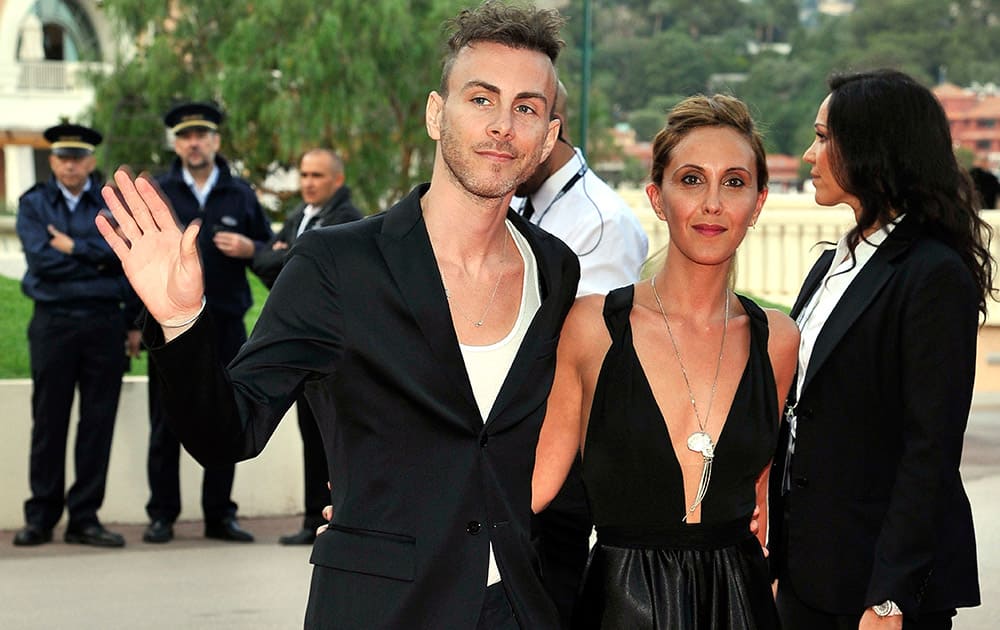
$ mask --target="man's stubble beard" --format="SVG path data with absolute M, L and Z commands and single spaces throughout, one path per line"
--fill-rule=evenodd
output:
M 539 163 L 542 150 L 541 144 L 529 159 L 523 161 L 520 170 L 505 176 L 502 166 L 498 164 L 493 167 L 490 175 L 479 175 L 474 160 L 474 151 L 484 149 L 496 149 L 513 154 L 515 158 L 522 157 L 510 143 L 500 143 L 482 142 L 470 148 L 468 154 L 463 153 L 461 142 L 453 133 L 446 117 L 442 117 L 440 145 L 443 159 L 452 179 L 468 192 L 483 199 L 498 199 L 505 196 L 530 177 L 534 170 L 530 165 Z

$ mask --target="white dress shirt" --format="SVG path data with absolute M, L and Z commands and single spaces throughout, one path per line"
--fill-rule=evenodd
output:
M 849 287 L 904 215 L 900 215 L 895 221 L 884 226 L 858 242 L 854 249 L 854 256 L 852 260 L 845 235 L 839 239 L 832 262 L 819 287 L 799 314 L 795 322 L 800 330 L 800 346 L 798 356 L 798 369 L 795 387 L 795 402 L 800 399 L 811 356 L 818 338 L 827 320 Z M 786 415 L 789 426 L 789 439 L 785 457 L 784 476 L 782 480 L 782 493 L 789 492 L 791 482 L 790 469 L 795 450 L 797 423 L 793 404 Z
M 203 187 L 199 188 L 194 178 L 186 168 L 182 168 L 182 178 L 195 196 L 201 209 L 203 209 L 210 193 L 219 178 L 219 171 L 218 166 L 213 164 L 212 170 Z
M 531 197 L 534 211 L 530 221 L 561 239 L 577 254 L 580 264 L 580 278 L 577 295 L 605 294 L 613 289 L 637 282 L 648 251 L 648 239 L 634 212 L 620 196 L 588 167 L 581 151 L 576 148 L 576 157 L 550 176 Z M 525 201 L 521 200 L 511 202 L 522 214 Z M 561 192 L 579 172 L 581 176 L 565 192 Z

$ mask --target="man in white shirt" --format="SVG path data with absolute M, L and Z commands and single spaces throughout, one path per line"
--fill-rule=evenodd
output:
M 637 282 L 648 251 L 648 239 L 632 209 L 613 189 L 590 169 L 580 149 L 573 146 L 567 138 L 566 104 L 567 94 L 565 86 L 559 82 L 555 115 L 561 123 L 559 140 L 548 159 L 539 166 L 531 177 L 517 188 L 516 195 L 523 198 L 519 211 L 525 218 L 563 240 L 579 257 L 581 275 L 577 295 L 604 294 L 615 288 Z

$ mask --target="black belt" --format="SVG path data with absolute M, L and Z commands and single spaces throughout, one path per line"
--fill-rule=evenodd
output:
M 676 527 L 664 527 L 653 530 L 613 526 L 597 526 L 598 541 L 609 546 L 632 548 L 684 549 L 714 549 L 727 547 L 740 543 L 753 536 L 750 530 L 750 514 L 730 521 L 715 523 L 704 523 L 685 525 L 679 522 Z

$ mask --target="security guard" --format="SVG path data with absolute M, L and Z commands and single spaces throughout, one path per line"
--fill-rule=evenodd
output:
M 124 276 L 119 261 L 95 227 L 98 212 L 110 217 L 99 192 L 102 183 L 94 175 L 96 161 L 93 153 L 103 136 L 93 129 L 73 124 L 62 124 L 45 130 L 44 137 L 52 144 L 49 161 L 53 176 L 49 182 L 36 184 L 21 197 L 15 226 L 28 262 L 21 289 L 36 303 L 28 331 L 33 386 L 30 473 L 31 498 L 25 502 L 25 527 L 15 535 L 14 545 L 27 546 L 49 542 L 65 506 L 69 515 L 64 542 L 121 548 L 125 538 L 102 527 L 97 515 L 103 501 L 115 419 L 127 353 L 138 356 L 140 336 L 134 324 L 139 305 Z M 67 437 L 74 391 L 78 386 L 80 391 L 78 423 L 75 450 L 75 480 L 68 492 L 64 492 Z
M 232 359 L 247 338 L 243 317 L 253 302 L 245 274 L 256 252 L 265 247 L 272 236 L 270 224 L 249 183 L 232 175 L 229 164 L 218 152 L 220 144 L 219 126 L 224 114 L 214 103 L 190 102 L 175 106 L 164 115 L 164 123 L 173 133 L 176 158 L 169 172 L 157 179 L 159 186 L 171 203 L 180 223 L 185 226 L 197 218 L 203 223 L 198 240 L 205 275 L 206 307 L 212 317 L 219 341 L 218 356 L 226 364 Z M 161 394 L 155 366 L 150 363 L 149 404 L 151 431 L 147 466 L 151 494 L 146 509 L 151 521 L 142 539 L 151 543 L 163 543 L 173 539 L 173 524 L 181 509 L 179 474 L 180 443 L 170 431 L 160 399 Z M 202 487 L 202 505 L 206 537 L 239 542 L 253 542 L 253 535 L 240 527 L 236 518 L 237 505 L 231 498 L 235 466 L 205 469 Z

